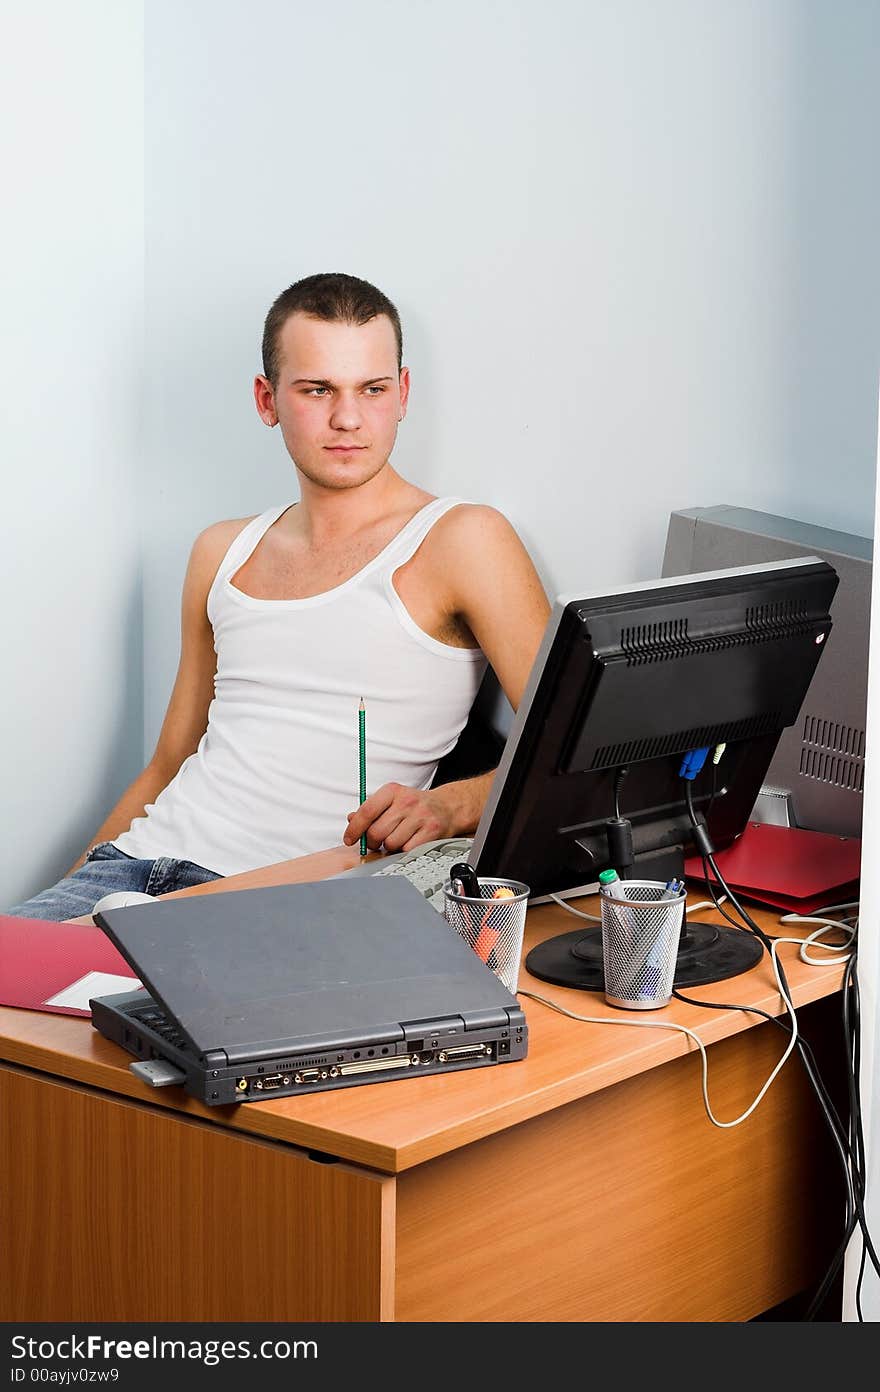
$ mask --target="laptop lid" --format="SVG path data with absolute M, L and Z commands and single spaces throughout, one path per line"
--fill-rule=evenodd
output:
M 98 912 L 97 921 L 198 1054 L 224 1049 L 232 1063 L 301 1049 L 318 1050 L 401 1036 L 405 1024 L 461 1018 L 466 1025 L 484 1017 L 487 1024 L 519 1004 L 504 985 L 412 885 L 402 877 L 378 877 L 355 880 L 336 880 L 216 893 Z

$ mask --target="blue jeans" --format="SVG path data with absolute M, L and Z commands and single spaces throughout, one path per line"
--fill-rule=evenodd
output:
M 106 894 L 118 891 L 136 891 L 158 896 L 219 878 L 217 874 L 190 862 L 166 857 L 150 860 L 140 860 L 126 855 L 108 841 L 93 847 L 82 865 L 73 873 L 19 905 L 5 911 L 12 916 L 61 921 L 90 914 L 96 902 Z

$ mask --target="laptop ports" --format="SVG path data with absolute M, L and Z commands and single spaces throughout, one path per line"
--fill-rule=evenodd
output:
M 349 1076 L 395 1069 L 407 1068 L 418 1061 L 418 1055 L 399 1055 L 358 1062 L 344 1063 L 337 1066 L 336 1073 L 340 1076 Z
M 259 1090 L 268 1091 L 279 1089 L 290 1082 L 289 1077 L 278 1074 L 272 1074 L 255 1080 L 254 1087 Z
M 473 1044 L 475 1045 L 456 1046 L 444 1049 L 438 1054 L 438 1060 L 442 1063 L 460 1061 L 467 1059 L 491 1055 L 492 1050 L 490 1044 Z

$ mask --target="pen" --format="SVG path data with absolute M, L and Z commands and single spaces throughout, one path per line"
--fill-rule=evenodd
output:
M 481 921 L 474 947 L 475 952 L 485 963 L 490 964 L 490 958 L 500 935 L 500 930 L 491 926 L 492 904 L 486 910 Z M 498 886 L 493 893 L 492 900 L 514 898 L 514 891 L 505 886 Z
M 467 899 L 481 900 L 479 881 L 473 868 L 466 862 L 458 862 L 450 868 L 450 881 L 453 892 Z M 499 931 L 489 926 L 491 906 L 484 912 L 477 929 L 473 949 L 487 965 L 499 936 Z M 461 907 L 470 921 L 469 928 L 472 934 L 475 908 L 469 904 Z M 498 887 L 492 897 L 497 898 L 513 896 L 511 891 L 505 887 Z
M 626 897 L 624 886 L 617 873 L 612 867 L 601 872 L 598 878 L 598 882 L 601 889 L 605 889 L 610 897 L 617 899 Z
M 464 898 L 477 900 L 481 898 L 478 879 L 472 866 L 466 862 L 456 862 L 450 869 L 450 881 L 453 894 Z M 473 934 L 473 906 L 463 904 L 459 908 L 466 924 L 469 934 Z
M 679 897 L 684 887 L 684 881 L 674 877 L 667 882 L 662 894 L 659 896 L 661 900 L 673 899 Z
M 359 805 L 363 804 L 366 799 L 366 757 L 365 734 L 365 709 L 363 697 L 361 696 L 358 713 L 359 755 Z M 366 831 L 361 835 L 359 849 L 361 857 L 367 855 L 367 842 Z
M 450 869 L 450 880 L 454 893 L 470 898 L 480 899 L 479 883 L 475 871 L 467 862 L 456 862 Z

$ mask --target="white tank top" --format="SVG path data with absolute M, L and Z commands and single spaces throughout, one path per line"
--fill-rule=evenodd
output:
M 230 582 L 289 503 L 274 508 L 251 521 L 233 541 L 219 567 L 206 601 L 218 662 L 206 733 L 168 786 L 114 843 L 125 854 L 145 859 L 167 856 L 187 860 L 226 876 L 341 844 L 349 812 L 359 803 L 359 700 L 364 698 L 368 793 L 391 781 L 419 788 L 429 787 L 438 762 L 456 743 L 484 674 L 486 660 L 481 650 L 447 646 L 420 630 L 391 583 L 394 572 L 413 555 L 436 520 L 463 500 L 443 497 L 424 506 L 370 563 L 336 588 L 303 599 L 269 600 L 250 597 Z

